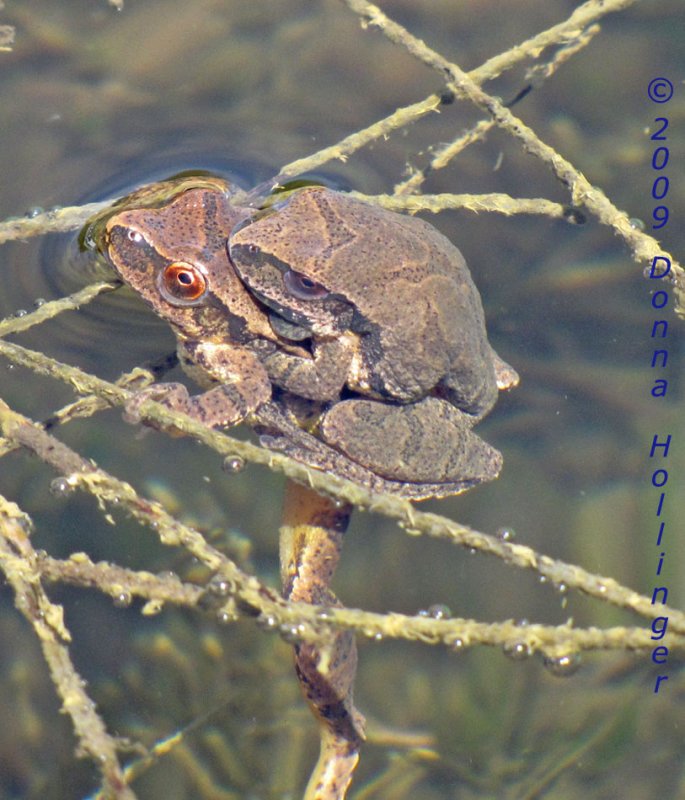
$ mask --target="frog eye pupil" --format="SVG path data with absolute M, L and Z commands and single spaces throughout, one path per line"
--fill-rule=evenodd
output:
M 139 243 L 143 241 L 143 237 L 141 233 L 130 228 L 127 232 L 127 237 L 131 242 L 135 243 Z
M 284 275 L 284 285 L 288 292 L 294 297 L 301 300 L 308 300 L 321 299 L 327 297 L 329 293 L 325 287 L 306 276 L 293 270 L 288 270 Z
M 193 265 L 183 262 L 175 262 L 166 266 L 159 275 L 158 283 L 162 296 L 170 303 L 177 306 L 194 305 L 201 301 L 207 290 L 207 281 L 202 272 Z

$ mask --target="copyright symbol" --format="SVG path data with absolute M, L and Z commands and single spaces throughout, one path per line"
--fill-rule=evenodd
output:
M 667 78 L 655 78 L 649 83 L 648 90 L 648 95 L 653 102 L 658 103 L 666 103 L 672 98 L 674 90 L 673 84 Z

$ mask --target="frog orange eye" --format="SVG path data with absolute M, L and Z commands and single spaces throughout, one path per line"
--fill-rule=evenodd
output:
M 289 270 L 284 273 L 283 279 L 286 290 L 294 297 L 303 301 L 326 298 L 330 293 L 325 287 L 306 276 L 293 270 Z
M 165 267 L 159 274 L 158 285 L 163 298 L 172 304 L 181 306 L 197 304 L 204 296 L 207 290 L 207 280 L 204 274 L 194 265 L 184 262 L 173 262 Z

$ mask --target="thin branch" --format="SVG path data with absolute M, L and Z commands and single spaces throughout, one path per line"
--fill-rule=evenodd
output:
M 592 185 L 572 164 L 539 138 L 535 132 L 518 118 L 496 98 L 489 95 L 465 72 L 456 64 L 446 59 L 400 25 L 389 18 L 376 6 L 366 0 L 342 0 L 349 8 L 362 17 L 365 25 L 376 27 L 390 40 L 405 47 L 412 55 L 442 75 L 446 80 L 446 85 L 458 96 L 467 98 L 477 106 L 491 115 L 496 124 L 521 141 L 525 150 L 547 164 L 561 183 L 569 190 L 573 206 L 583 206 L 593 213 L 602 223 L 611 227 L 621 237 L 631 250 L 636 261 L 645 267 L 651 264 L 653 257 L 658 254 L 670 259 L 671 271 L 668 277 L 674 289 L 676 313 L 685 318 L 685 273 L 674 257 L 662 248 L 657 240 L 633 226 L 627 214 L 617 209 L 600 189 Z M 605 10 L 611 5 L 621 9 L 626 2 L 606 2 L 597 0 L 596 7 Z
M 420 534 L 447 540 L 454 544 L 496 556 L 510 565 L 536 572 L 555 584 L 577 589 L 606 603 L 628 609 L 648 619 L 665 614 L 669 616 L 670 629 L 685 634 L 685 613 L 662 605 L 652 605 L 651 599 L 621 585 L 612 578 L 592 574 L 581 568 L 543 555 L 526 546 L 510 542 L 482 533 L 438 515 L 419 511 L 408 501 L 394 496 L 374 494 L 354 483 L 310 468 L 285 456 L 234 438 L 210 428 L 184 414 L 170 410 L 160 403 L 148 401 L 141 408 L 142 415 L 162 427 L 172 428 L 192 436 L 224 456 L 238 456 L 245 461 L 266 465 L 322 493 L 394 519 L 412 535 Z M 36 352 L 0 340 L 0 354 L 37 372 L 55 377 L 73 386 L 78 392 L 95 394 L 113 405 L 123 405 L 134 395 L 130 391 Z M 109 487 L 99 478 L 91 478 L 81 466 L 74 466 L 74 476 L 69 476 L 74 486 L 87 483 L 92 492 L 104 491 L 103 497 L 115 497 L 119 503 L 134 490 L 126 483 L 119 488 Z M 167 520 L 170 530 L 164 543 L 189 546 L 174 520 Z M 191 551 L 212 569 L 221 566 L 216 554 L 201 555 L 201 551 Z M 161 525 L 162 508 L 155 504 L 154 518 Z M 17 439 L 16 429 L 11 437 L 5 423 L 5 436 Z M 10 414 L 15 412 L 0 413 L 0 422 Z
M 58 315 L 64 311 L 75 310 L 90 302 L 96 297 L 103 293 L 112 291 L 118 288 L 119 284 L 110 282 L 99 282 L 91 284 L 68 296 L 44 303 L 34 310 L 19 316 L 13 316 L 0 320 L 0 337 L 24 331 L 35 325 L 39 324 Z
M 92 216 L 109 206 L 113 201 L 109 200 L 79 206 L 65 207 L 44 212 L 31 217 L 9 218 L 0 223 L 0 244 L 13 240 L 20 240 L 47 233 L 65 232 L 79 228 Z
M 584 34 L 586 28 L 609 14 L 624 10 L 639 1 L 637 0 L 589 0 L 574 10 L 567 20 L 549 28 L 501 54 L 491 58 L 480 67 L 470 72 L 470 76 L 477 84 L 492 79 L 522 60 L 530 58 L 537 58 L 544 49 L 548 47 L 571 42 Z
M 603 629 L 592 627 L 586 629 L 563 625 L 518 624 L 512 621 L 489 623 L 460 618 L 450 619 L 392 613 L 376 613 L 355 609 L 290 603 L 287 609 L 266 608 L 264 619 L 270 618 L 272 629 L 306 625 L 322 628 L 329 626 L 347 628 L 376 641 L 384 639 L 401 639 L 435 645 L 440 644 L 459 650 L 481 645 L 499 647 L 516 654 L 530 655 L 539 652 L 551 657 L 566 656 L 584 651 L 615 650 L 650 651 L 654 646 L 650 628 L 618 627 Z M 144 571 L 135 571 L 107 563 L 93 563 L 85 553 L 76 553 L 65 561 L 42 555 L 35 566 L 44 580 L 98 589 L 111 596 L 116 603 L 126 605 L 139 596 L 147 601 L 142 613 L 157 613 L 167 603 L 198 609 L 205 594 L 205 587 L 184 583 L 175 575 L 158 576 Z M 669 648 L 685 652 L 685 635 L 675 634 L 669 638 Z M 301 633 L 305 638 L 308 631 L 301 629 Z
M 15 605 L 32 626 L 40 643 L 54 684 L 62 702 L 62 708 L 70 717 L 80 745 L 80 753 L 90 756 L 102 773 L 105 796 L 119 800 L 135 800 L 135 795 L 127 786 L 117 756 L 116 740 L 107 732 L 104 722 L 97 713 L 95 704 L 85 692 L 85 682 L 73 666 L 66 643 L 71 641 L 71 636 L 64 623 L 62 607 L 51 603 L 41 584 L 38 557 L 29 540 L 30 520 L 15 504 L 0 496 L 0 567 L 15 592 Z
M 422 211 L 436 213 L 449 209 L 464 209 L 476 213 L 486 212 L 497 213 L 507 216 L 518 214 L 527 214 L 542 215 L 560 219 L 574 219 L 567 206 L 541 198 L 515 198 L 503 193 L 475 194 L 456 194 L 444 193 L 433 195 L 424 194 L 418 195 L 367 195 L 357 192 L 350 192 L 350 196 L 373 203 L 393 211 L 405 211 L 412 214 Z
M 398 196 L 417 192 L 427 177 L 434 172 L 446 167 L 452 160 L 468 146 L 478 141 L 483 141 L 488 133 L 496 124 L 492 119 L 480 121 L 470 129 L 457 137 L 451 142 L 436 149 L 435 154 L 426 169 L 418 170 L 404 181 L 396 185 L 393 193 Z M 526 72 L 526 80 L 530 81 L 532 88 L 538 88 L 542 82 L 552 77 L 559 67 L 586 46 L 600 31 L 600 25 L 592 25 L 557 51 L 549 62 L 534 66 Z M 474 71 L 469 75 L 475 79 Z
M 200 532 L 175 520 L 159 503 L 139 496 L 130 484 L 116 478 L 97 468 L 91 460 L 83 458 L 64 444 L 0 401 L 0 426 L 5 436 L 30 450 L 64 476 L 54 485 L 65 494 L 78 488 L 88 491 L 102 503 L 124 509 L 133 517 L 155 531 L 161 543 L 167 546 L 183 547 L 224 584 L 226 594 L 236 598 L 243 610 L 250 609 L 253 614 L 276 613 L 287 604 L 276 592 L 241 570 L 236 564 L 207 542 Z M 129 394 L 126 390 L 111 385 L 111 389 Z

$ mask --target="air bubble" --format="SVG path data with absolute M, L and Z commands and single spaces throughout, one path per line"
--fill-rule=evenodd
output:
M 222 463 L 222 468 L 224 472 L 234 474 L 242 471 L 245 465 L 244 459 L 239 456 L 232 455 L 234 456 L 227 456 Z
M 132 593 L 126 590 L 122 590 L 116 594 L 113 598 L 113 603 L 115 607 L 120 608 L 125 608 L 130 606 L 132 602 L 133 598 Z
M 455 638 L 451 644 L 451 646 L 453 650 L 457 651 L 461 650 L 464 646 L 464 641 L 460 638 Z
M 513 540 L 516 536 L 515 532 L 512 528 L 508 527 L 501 527 L 497 529 L 496 534 L 497 538 L 505 542 Z
M 306 629 L 304 624 L 285 624 L 280 627 L 280 631 L 283 639 L 287 642 L 292 644 L 296 644 L 300 642 Z
M 516 643 L 505 645 L 503 649 L 504 654 L 509 658 L 516 661 L 528 659 L 532 654 L 532 649 L 526 642 L 516 642 Z
M 451 609 L 447 605 L 441 604 L 434 604 L 429 607 L 427 611 L 427 615 L 432 618 L 438 620 L 451 618 L 452 614 Z
M 44 213 L 43 207 L 39 206 L 33 206 L 26 211 L 24 216 L 29 219 L 33 219 L 39 216 Z
M 582 664 L 582 659 L 580 653 L 571 653 L 558 656 L 544 656 L 543 663 L 546 669 L 554 675 L 558 677 L 569 677 L 573 675 L 578 671 Z
M 209 588 L 211 592 L 215 595 L 220 597 L 224 597 L 228 596 L 231 592 L 232 588 L 231 583 L 226 580 L 220 579 L 212 581 Z
M 65 497 L 74 491 L 74 487 L 70 482 L 68 478 L 62 476 L 52 480 L 49 486 L 49 490 L 51 494 L 56 497 Z

